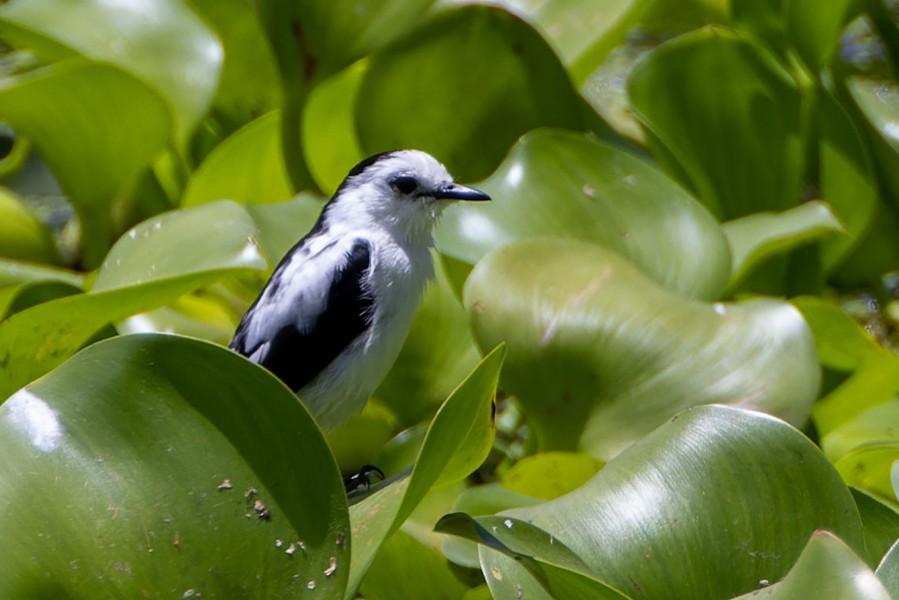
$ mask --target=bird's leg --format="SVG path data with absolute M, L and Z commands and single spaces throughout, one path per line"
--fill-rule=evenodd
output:
M 372 482 L 373 477 L 382 481 L 386 478 L 382 470 L 377 467 L 372 465 L 363 465 L 356 473 L 343 477 L 344 486 L 348 495 L 360 489 L 368 489 Z

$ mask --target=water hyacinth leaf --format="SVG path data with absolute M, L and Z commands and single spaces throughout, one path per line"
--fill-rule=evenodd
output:
M 788 0 L 783 3 L 783 18 L 786 29 L 786 35 L 803 60 L 815 74 L 830 63 L 839 46 L 840 38 L 846 24 L 852 16 L 857 5 L 853 0 L 834 0 L 822 5 L 812 0 Z
M 730 286 L 735 286 L 751 272 L 764 263 L 767 258 L 785 253 L 793 248 L 830 237 L 844 231 L 843 227 L 828 205 L 820 201 L 811 201 L 780 213 L 756 213 L 722 224 L 731 247 L 733 263 Z
M 495 428 L 492 411 L 499 374 L 505 355 L 505 348 L 501 346 L 488 353 L 485 357 L 447 399 L 432 421 L 426 434 L 411 474 L 396 477 L 363 499 L 351 505 L 350 514 L 354 538 L 349 589 L 354 590 L 358 585 L 380 546 L 391 533 L 397 530 L 435 485 L 447 485 L 461 480 L 480 466 L 488 454 L 493 442 Z
M 4 536 L 0 544 L 2 597 L 139 597 L 148 589 L 179 597 L 245 594 L 248 588 L 265 597 L 296 596 L 311 582 L 322 597 L 340 597 L 346 586 L 350 548 L 345 492 L 329 450 L 313 420 L 289 390 L 262 369 L 219 346 L 172 335 L 121 336 L 92 346 L 42 379 L 18 392 L 0 408 L 0 442 L 5 457 L 0 494 Z
M 366 60 L 360 60 L 316 86 L 310 95 L 303 116 L 303 142 L 308 157 L 309 169 L 320 189 L 327 194 L 333 194 L 353 166 L 365 158 L 357 138 L 354 117 L 355 100 L 367 64 Z
M 294 196 L 281 153 L 280 130 L 280 111 L 272 111 L 247 124 L 216 147 L 206 158 L 189 180 L 181 202 L 183 206 L 191 206 L 207 202 L 226 199 L 244 203 L 262 204 L 286 200 Z
M 601 64 L 608 54 L 628 33 L 653 3 L 642 0 L 610 0 L 599 2 L 584 0 L 569 2 L 553 2 L 545 0 L 502 0 L 499 4 L 513 12 L 519 13 L 536 25 L 547 38 L 551 40 L 575 81 L 580 85 Z
M 42 281 L 29 281 L 18 284 L 0 288 L 0 322 L 16 313 L 41 303 L 80 293 L 81 288 L 62 281 L 46 280 Z
M 321 198 L 312 194 L 302 193 L 290 201 L 261 204 L 249 204 L 244 207 L 256 225 L 255 239 L 273 266 L 294 246 L 301 237 L 313 227 L 324 205 Z
M 212 102 L 214 111 L 221 115 L 226 115 L 226 123 L 247 123 L 257 116 L 278 108 L 281 98 L 281 91 L 275 59 L 253 4 L 240 0 L 195 0 L 190 4 L 213 27 L 222 47 L 224 55 L 219 84 Z
M 132 183 L 138 174 L 163 148 L 170 136 L 171 117 L 165 104 L 156 92 L 144 83 L 114 66 L 90 62 L 84 59 L 72 59 L 4 82 L 0 87 L 0 101 L 3 105 L 4 119 L 32 141 L 36 150 L 48 165 L 80 217 L 86 264 L 97 266 L 113 240 L 113 233 L 109 231 L 109 207 L 115 196 Z
M 514 579 L 507 581 L 505 576 L 498 578 L 495 570 L 484 564 L 485 555 L 481 555 L 481 567 L 490 588 L 499 587 L 499 597 L 506 597 L 508 588 L 531 587 L 536 580 L 543 591 L 550 592 L 554 598 L 596 598 L 620 600 L 627 597 L 619 591 L 594 579 L 583 561 L 560 541 L 538 527 L 523 521 L 506 517 L 488 516 L 475 519 L 462 513 L 455 513 L 444 516 L 437 524 L 435 530 L 469 539 L 493 550 L 499 551 L 518 562 L 520 570 L 525 570 L 531 576 L 518 581 Z
M 28 282 L 55 281 L 66 283 L 75 287 L 81 287 L 84 280 L 84 275 L 67 269 L 57 268 L 41 264 L 7 259 L 0 259 L 0 288 L 11 285 Z
M 899 391 L 899 356 L 885 347 L 835 304 L 816 297 L 801 297 L 793 299 L 792 304 L 802 312 L 813 333 L 817 352 L 823 365 L 835 371 L 849 373 L 848 377 L 814 405 L 813 418 L 825 451 L 835 459 L 839 456 L 833 448 L 842 446 L 848 452 L 846 445 L 828 439 L 831 433 L 873 408 L 893 400 Z
M 894 504 L 889 504 L 860 489 L 850 488 L 861 518 L 864 529 L 866 556 L 866 561 L 869 567 L 876 568 L 899 537 L 899 508 Z
M 96 61 L 113 65 L 151 86 L 155 93 L 163 98 L 172 114 L 174 139 L 180 144 L 184 144 L 198 121 L 207 112 L 218 84 L 223 57 L 221 45 L 215 35 L 188 5 L 177 0 L 160 0 L 151 4 L 97 0 L 70 2 L 66 0 L 13 0 L 0 6 L 0 22 L 5 23 L 0 30 L 14 40 L 19 29 L 42 36 Z M 130 123 L 120 135 L 132 133 L 131 126 L 143 122 L 143 118 L 115 120 L 119 124 Z M 98 114 L 111 109 L 120 109 L 122 102 L 110 97 Z M 106 86 L 87 76 L 87 82 L 97 89 L 92 94 L 106 93 Z M 114 150 L 120 150 L 119 145 L 109 142 Z
M 807 546 L 797 560 L 796 564 L 782 580 L 764 589 L 739 596 L 738 600 L 747 600 L 758 598 L 777 600 L 792 600 L 796 598 L 838 598 L 842 600 L 891 600 L 891 595 L 883 585 L 857 554 L 836 536 L 826 531 L 817 531 L 812 536 Z
M 876 570 L 876 575 L 888 590 L 893 597 L 899 596 L 899 540 L 897 540 L 890 548 L 879 565 Z
M 899 146 L 899 84 L 893 81 L 879 81 L 854 77 L 849 79 L 847 87 L 853 99 L 873 131 L 872 146 L 881 177 L 883 178 L 889 193 L 885 194 L 894 209 L 899 209 L 899 173 L 895 168 Z
M 799 201 L 803 172 L 802 123 L 799 92 L 794 81 L 770 56 L 751 43 L 724 29 L 705 28 L 681 36 L 659 47 L 636 66 L 628 81 L 628 92 L 635 115 L 646 131 L 650 145 L 659 160 L 673 176 L 686 176 L 684 183 L 695 191 L 699 199 L 720 219 L 734 219 L 760 210 L 781 211 L 796 205 Z
M 859 246 L 871 225 L 879 203 L 879 195 L 871 152 L 857 128 L 846 111 L 831 94 L 822 94 L 819 100 L 819 181 L 821 197 L 828 202 L 845 228 L 847 235 L 833 237 L 822 244 L 822 261 L 826 270 L 831 271 Z M 862 264 L 871 262 L 871 255 L 865 255 L 863 259 L 854 263 L 840 274 L 841 279 L 858 277 L 859 271 L 866 272 Z M 875 281 L 885 269 L 877 270 L 872 269 L 863 275 L 869 281 Z
M 723 403 L 769 412 L 801 427 L 807 420 L 818 391 L 819 369 L 812 336 L 798 311 L 785 302 L 761 298 L 735 304 L 707 303 L 685 299 L 651 281 L 624 259 L 598 246 L 570 240 L 542 239 L 519 242 L 492 253 L 478 263 L 465 285 L 465 305 L 471 316 L 476 339 L 482 348 L 504 341 L 510 350 L 503 372 L 502 387 L 520 400 L 542 450 L 581 450 L 606 461 L 684 408 L 700 404 Z
M 429 152 L 443 162 L 459 181 L 470 181 L 485 177 L 498 165 L 519 136 L 536 127 L 553 126 L 577 130 L 582 128 L 584 105 L 554 52 L 533 28 L 519 18 L 496 7 L 468 5 L 439 13 L 387 47 L 372 55 L 356 100 L 356 121 L 360 142 L 366 154 L 399 148 L 416 148 Z M 459 119 L 458 106 L 465 106 L 466 119 Z
M 637 597 L 714 599 L 731 597 L 754 590 L 762 579 L 775 582 L 793 566 L 814 530 L 829 529 L 857 552 L 863 551 L 862 526 L 849 491 L 828 461 L 806 437 L 782 421 L 760 413 L 723 406 L 702 406 L 676 416 L 614 459 L 586 484 L 563 497 L 530 507 L 514 509 L 503 515 L 532 523 L 562 542 L 585 563 L 593 577 Z
M 706 209 L 652 165 L 618 149 L 578 134 L 556 130 L 539 130 L 523 136 L 497 171 L 478 186 L 491 195 L 493 201 L 476 206 L 460 204 L 447 209 L 435 235 L 440 252 L 473 265 L 490 251 L 523 239 L 549 236 L 579 239 L 601 245 L 628 258 L 655 280 L 689 297 L 716 299 L 723 291 L 730 276 L 730 250 L 722 229 Z
M 136 227 L 113 247 L 90 292 L 43 303 L 14 315 L 0 324 L 0 386 L 2 398 L 58 365 L 75 352 L 103 326 L 168 303 L 190 291 L 224 278 L 245 272 L 264 270 L 267 266 L 252 238 L 256 226 L 245 211 L 232 202 L 219 202 L 161 215 Z
M 38 219 L 18 195 L 5 188 L 0 188 L 0 257 L 43 263 L 60 264 L 61 258 L 49 231 Z
M 435 600 L 460 600 L 467 589 L 451 571 L 446 561 L 439 553 L 421 543 L 413 537 L 403 531 L 398 531 L 384 543 L 361 584 L 359 593 L 368 600 L 394 600 L 398 598 L 427 598 Z
M 543 452 L 528 456 L 515 463 L 502 477 L 501 482 L 504 487 L 514 492 L 546 500 L 558 497 L 575 489 L 590 479 L 604 466 L 603 462 L 587 454 L 566 452 Z

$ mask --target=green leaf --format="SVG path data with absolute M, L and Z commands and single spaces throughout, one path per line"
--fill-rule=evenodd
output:
M 447 399 L 431 423 L 410 476 L 402 476 L 380 487 L 373 493 L 350 507 L 350 515 L 353 528 L 353 550 L 349 589 L 355 589 L 383 541 L 404 522 L 433 486 L 453 483 L 462 479 L 482 464 L 492 446 L 494 431 L 492 411 L 497 382 L 505 354 L 505 348 L 501 346 L 489 353 Z
M 899 540 L 897 540 L 890 548 L 877 568 L 876 573 L 878 578 L 889 591 L 893 598 L 899 595 Z
M 783 5 L 783 18 L 787 36 L 810 69 L 816 74 L 830 63 L 839 46 L 840 38 L 846 24 L 862 6 L 852 0 L 833 0 L 823 4 L 812 0 L 784 0 Z
M 688 410 L 664 424 L 607 464 L 591 481 L 569 494 L 542 504 L 508 511 L 505 516 L 526 521 L 546 531 L 582 559 L 595 579 L 644 598 L 726 598 L 755 589 L 760 580 L 776 581 L 792 567 L 813 531 L 826 528 L 845 540 L 856 552 L 864 551 L 861 523 L 850 493 L 828 461 L 806 437 L 783 422 L 761 413 L 721 406 L 705 406 Z
M 33 306 L 59 298 L 70 296 L 82 292 L 81 288 L 62 281 L 46 280 L 48 281 L 30 281 L 0 289 L 0 322 L 12 315 Z
M 135 227 L 115 245 L 99 272 L 91 292 L 47 302 L 16 314 L 0 324 L 0 398 L 4 398 L 23 385 L 42 375 L 69 357 L 91 338 L 102 326 L 165 304 L 190 291 L 231 275 L 268 268 L 252 239 L 255 226 L 244 210 L 232 202 L 220 202 L 162 215 Z
M 323 208 L 323 203 L 320 198 L 311 194 L 302 193 L 292 200 L 266 204 L 249 204 L 244 208 L 256 224 L 255 238 L 269 260 L 274 266 L 305 233 L 312 228 Z
M 894 168 L 899 152 L 899 137 L 896 132 L 899 125 L 899 85 L 894 81 L 882 81 L 870 80 L 853 77 L 848 80 L 847 87 L 856 105 L 866 119 L 873 134 L 870 138 L 879 173 L 883 179 L 888 193 L 883 196 L 891 203 L 894 210 L 899 210 L 899 172 Z
M 361 60 L 317 85 L 310 95 L 303 117 L 303 142 L 308 158 L 310 170 L 321 190 L 329 194 L 334 193 L 352 167 L 365 158 L 357 138 L 354 117 L 355 101 L 367 63 Z
M 756 269 L 772 256 L 783 254 L 794 248 L 844 232 L 842 225 L 826 203 L 813 200 L 781 213 L 756 213 L 725 223 L 723 227 L 732 251 L 731 287 L 736 286 L 752 271 Z
M 497 3 L 513 12 L 523 15 L 540 29 L 542 34 L 551 41 L 577 84 L 583 84 L 587 78 L 605 59 L 613 49 L 638 22 L 654 2 L 643 0 L 608 0 L 601 2 L 586 0 L 563 2 L 554 2 L 546 0 L 507 0 Z
M 579 487 L 595 475 L 605 464 L 590 455 L 566 452 L 545 452 L 528 456 L 517 462 L 502 476 L 501 482 L 504 487 L 514 492 L 546 500 L 558 497 Z
M 491 202 L 475 205 L 456 205 L 447 210 L 435 236 L 440 250 L 454 258 L 473 264 L 491 251 L 522 239 L 553 236 L 580 239 L 598 244 L 629 258 L 653 279 L 687 296 L 714 300 L 722 293 L 730 275 L 730 250 L 723 232 L 708 211 L 650 164 L 620 150 L 579 134 L 554 130 L 538 130 L 527 134 L 518 142 L 498 170 L 480 186 L 493 197 Z
M 635 115 L 645 129 L 650 146 L 662 165 L 694 190 L 702 202 L 719 217 L 731 219 L 760 211 L 781 211 L 798 204 L 803 175 L 802 118 L 800 111 L 800 95 L 794 80 L 760 48 L 726 30 L 718 28 L 705 28 L 681 36 L 657 48 L 634 69 L 628 81 L 628 92 Z
M 150 5 L 99 0 L 72 2 L 65 0 L 13 0 L 0 6 L 1 32 L 13 39 L 22 30 L 68 48 L 98 62 L 113 65 L 149 86 L 164 99 L 172 115 L 175 141 L 183 145 L 199 120 L 206 114 L 218 84 L 223 57 L 221 43 L 188 5 L 177 0 L 159 0 Z M 116 119 L 117 136 L 135 146 L 141 141 L 133 139 L 135 131 L 146 126 L 141 105 L 129 106 L 126 100 L 110 96 L 105 84 L 86 73 L 78 88 L 68 91 L 74 98 L 88 90 L 88 96 L 106 95 L 105 102 L 91 116 L 90 123 L 110 111 L 131 110 L 142 116 Z M 114 140 L 108 140 L 111 153 L 121 152 L 122 147 Z M 37 44 L 35 49 L 40 53 L 44 46 Z M 83 146 L 71 144 L 83 152 Z
M 162 150 L 170 135 L 170 116 L 167 108 L 156 92 L 141 81 L 113 66 L 80 59 L 74 59 L 0 83 L 0 96 L 4 117 L 19 133 L 29 137 L 79 214 L 87 266 L 99 265 L 114 237 L 111 229 L 109 210 L 114 197 L 134 181 L 140 171 Z M 28 3 L 14 2 L 2 6 L 18 6 Z
M 830 457 L 839 458 L 831 448 L 833 442 L 827 438 L 834 431 L 869 410 L 893 399 L 899 390 L 899 356 L 881 345 L 853 319 L 832 303 L 816 297 L 800 297 L 791 302 L 802 312 L 814 335 L 817 352 L 825 366 L 842 372 L 851 372 L 850 376 L 842 382 L 815 405 L 813 417 L 823 445 Z
M 57 281 L 66 283 L 75 287 L 81 287 L 84 280 L 84 275 L 69 270 L 14 260 L 0 259 L 0 288 L 7 286 L 25 282 L 46 281 Z
M 488 548 L 500 551 L 508 557 L 516 560 L 517 569 L 513 568 L 509 570 L 513 577 L 507 577 L 499 563 L 489 564 L 498 558 L 492 554 L 481 554 L 482 572 L 496 599 L 550 592 L 552 598 L 576 598 L 619 599 L 628 598 L 624 594 L 594 579 L 581 559 L 561 542 L 541 529 L 521 520 L 499 517 L 483 517 L 475 519 L 459 512 L 442 517 L 435 528 L 437 532 L 454 534 L 479 543 Z M 526 574 L 519 571 L 526 570 Z
M 0 408 L 0 444 L 5 459 L 0 467 L 0 516 L 4 533 L 0 546 L 0 594 L 5 598 L 64 597 L 68 598 L 139 597 L 153 589 L 173 597 L 222 597 L 292 597 L 310 593 L 307 582 L 314 582 L 316 597 L 340 598 L 347 582 L 350 547 L 345 493 L 329 450 L 313 420 L 289 390 L 262 369 L 219 346 L 169 335 L 122 336 L 92 346 L 37 382 L 21 390 Z M 270 517 L 262 519 L 254 501 L 262 502 Z
M 280 111 L 273 111 L 247 124 L 216 147 L 206 158 L 187 183 L 181 203 L 186 207 L 212 201 L 226 199 L 244 203 L 268 203 L 286 200 L 294 195 L 284 164 L 280 142 Z
M 831 598 L 843 600 L 890 600 L 891 596 L 875 575 L 853 551 L 837 537 L 825 530 L 815 532 L 794 566 L 783 580 L 764 589 L 740 596 L 738 600 L 747 600 L 751 598 L 770 598 L 774 600 L 792 600 L 798 598 Z
M 899 537 L 899 510 L 895 505 L 891 505 L 862 490 L 855 488 L 850 488 L 863 523 L 865 540 L 866 562 L 870 568 L 876 568 L 894 543 Z
M 7 258 L 45 263 L 59 264 L 61 259 L 50 232 L 34 215 L 18 195 L 4 188 L 0 188 L 0 256 Z
M 244 0 L 192 0 L 190 4 L 209 24 L 213 26 L 222 46 L 224 56 L 219 83 L 213 102 L 213 110 L 219 114 L 224 113 L 230 123 L 247 123 L 257 116 L 277 108 L 280 104 L 281 94 L 275 58 L 258 18 L 254 5 Z
M 705 403 L 723 403 L 765 411 L 800 426 L 806 422 L 818 391 L 819 369 L 811 334 L 798 312 L 788 304 L 766 298 L 733 304 L 710 304 L 684 299 L 651 281 L 622 258 L 602 248 L 581 242 L 543 239 L 519 242 L 488 255 L 475 267 L 465 287 L 465 305 L 470 312 L 477 342 L 483 349 L 504 340 L 510 351 L 503 373 L 502 388 L 519 398 L 543 450 L 581 450 L 606 461 L 684 408 Z
M 360 142 L 366 154 L 398 148 L 417 148 L 431 153 L 445 163 L 458 180 L 468 181 L 485 177 L 498 165 L 519 136 L 536 127 L 553 126 L 574 129 L 582 129 L 583 101 L 573 88 L 558 58 L 534 29 L 518 18 L 495 7 L 469 5 L 440 13 L 372 56 L 356 100 L 356 120 Z M 459 106 L 465 106 L 465 117 L 460 119 Z
M 825 268 L 829 271 L 839 264 L 852 252 L 857 249 L 870 228 L 877 210 L 879 195 L 871 150 L 846 111 L 832 95 L 823 92 L 819 98 L 818 126 L 819 130 L 819 182 L 821 195 L 831 206 L 845 227 L 847 235 L 832 238 L 823 244 L 822 257 Z M 841 279 L 858 281 L 860 274 L 868 282 L 876 281 L 885 270 L 880 259 L 866 252 L 840 272 Z
M 398 531 L 385 542 L 366 574 L 359 591 L 368 600 L 386 600 L 424 598 L 436 600 L 460 600 L 467 589 L 454 575 L 441 555 L 432 549 L 422 544 L 410 535 L 402 531 Z

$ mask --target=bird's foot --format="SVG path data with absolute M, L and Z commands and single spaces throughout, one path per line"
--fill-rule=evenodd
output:
M 363 465 L 357 473 L 343 477 L 343 480 L 346 492 L 348 495 L 361 489 L 368 489 L 372 483 L 372 479 L 375 478 L 381 481 L 385 480 L 385 474 L 378 467 L 371 465 Z

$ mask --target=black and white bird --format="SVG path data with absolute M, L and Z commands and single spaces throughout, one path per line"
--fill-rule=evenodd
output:
M 330 430 L 361 409 L 392 366 L 406 338 L 426 284 L 433 277 L 432 230 L 448 200 L 490 200 L 488 194 L 455 183 L 443 165 L 427 153 L 412 149 L 373 155 L 353 168 L 325 207 L 313 228 L 284 256 L 261 293 L 241 321 L 229 347 L 275 374 L 303 401 L 324 431 Z

